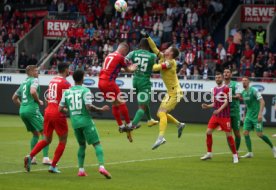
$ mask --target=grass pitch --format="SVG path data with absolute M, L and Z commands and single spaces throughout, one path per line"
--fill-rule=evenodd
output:
M 112 175 L 112 180 L 107 180 L 97 172 L 97 163 L 93 147 L 87 147 L 85 165 L 89 177 L 77 177 L 77 144 L 70 124 L 70 129 L 67 147 L 60 161 L 58 166 L 62 173 L 60 174 L 51 174 L 47 172 L 48 167 L 41 164 L 42 154 L 37 154 L 38 165 L 32 167 L 30 173 L 25 173 L 23 166 L 23 158 L 29 151 L 29 141 L 31 134 L 27 132 L 22 122 L 18 116 L 0 115 L 0 189 L 6 190 L 29 189 L 27 190 L 60 189 L 72 190 L 79 189 L 112 190 L 123 190 L 127 189 L 136 190 L 158 190 L 207 189 L 214 190 L 235 189 L 250 190 L 254 189 L 271 190 L 276 188 L 276 160 L 273 156 L 269 147 L 253 134 L 251 136 L 255 158 L 251 159 L 242 159 L 239 164 L 232 164 L 232 157 L 227 145 L 225 135 L 221 132 L 217 132 L 213 135 L 214 139 L 214 144 L 213 149 L 215 154 L 212 160 L 208 161 L 200 161 L 199 158 L 206 152 L 205 143 L 205 135 L 206 125 L 188 124 L 181 139 L 177 139 L 177 133 L 176 128 L 171 124 L 166 131 L 166 136 L 167 143 L 161 146 L 156 150 L 152 151 L 151 147 L 155 141 L 158 134 L 158 127 L 149 128 L 145 125 L 133 133 L 134 143 L 129 143 L 126 138 L 126 134 L 119 134 L 114 120 L 94 120 L 99 131 L 105 155 L 106 167 Z M 53 153 L 57 144 L 57 137 L 54 135 L 53 142 L 50 146 L 50 157 L 52 158 Z M 270 136 L 276 132 L 275 128 L 266 128 L 264 132 Z M 242 138 L 241 153 L 245 153 L 246 147 Z M 276 138 L 271 138 L 274 144 L 276 145 Z

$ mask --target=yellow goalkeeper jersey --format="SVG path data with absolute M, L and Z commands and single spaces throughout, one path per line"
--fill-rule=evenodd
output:
M 154 65 L 153 67 L 153 71 L 160 71 L 161 76 L 164 83 L 167 89 L 168 94 L 171 95 L 181 91 L 181 89 L 178 78 L 177 73 L 177 65 L 175 59 L 169 60 L 165 60 L 164 56 L 159 50 L 156 46 L 152 39 L 149 36 L 148 41 L 150 46 L 153 52 L 160 58 L 159 63 Z M 168 69 L 162 69 L 162 65 L 165 61 L 168 63 L 169 67 Z

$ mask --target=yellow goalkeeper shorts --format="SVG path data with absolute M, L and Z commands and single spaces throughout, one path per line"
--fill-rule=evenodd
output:
M 179 93 L 171 94 L 166 94 L 162 101 L 160 106 L 159 109 L 164 109 L 168 112 L 172 111 L 181 100 L 183 97 L 183 93 L 181 92 L 177 92 Z

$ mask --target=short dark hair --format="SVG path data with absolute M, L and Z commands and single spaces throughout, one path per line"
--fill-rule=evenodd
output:
M 220 75 L 222 75 L 222 72 L 218 71 L 216 71 L 215 76 Z
M 150 48 L 148 41 L 146 38 L 142 38 L 140 41 L 139 46 L 141 49 L 149 50 Z
M 60 73 L 64 73 L 66 69 L 70 68 L 68 67 L 70 66 L 66 63 L 59 63 L 58 66 L 58 72 Z
M 171 46 L 171 49 L 173 53 L 173 57 L 174 59 L 178 57 L 179 55 L 179 50 L 175 47 Z
M 232 72 L 232 68 L 228 67 L 226 67 L 225 66 L 224 71 L 227 70 L 229 70 L 231 74 Z
M 79 69 L 77 70 L 73 73 L 73 77 L 74 81 L 78 83 L 82 81 L 84 76 L 84 71 Z

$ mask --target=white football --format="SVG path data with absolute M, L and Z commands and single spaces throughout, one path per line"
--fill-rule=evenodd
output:
M 114 5 L 115 8 L 117 12 L 122 12 L 126 11 L 127 7 L 127 2 L 124 0 L 117 0 Z

